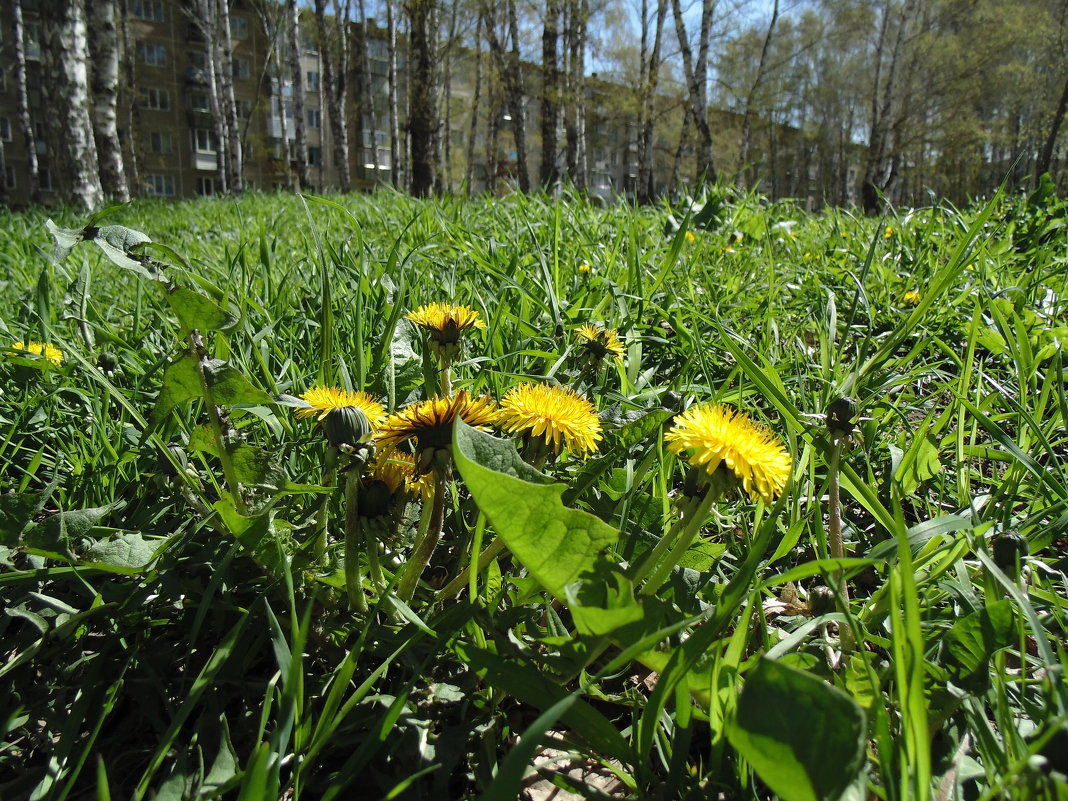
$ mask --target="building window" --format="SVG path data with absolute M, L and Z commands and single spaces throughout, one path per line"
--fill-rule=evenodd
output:
M 207 177 L 201 176 L 196 178 L 196 186 L 195 191 L 198 196 L 212 196 L 216 194 L 216 180 L 212 177 Z
M 172 197 L 175 193 L 175 185 L 173 176 L 165 175 L 146 175 L 144 179 L 144 188 L 146 195 L 153 196 Z
M 161 23 L 165 21 L 165 13 L 163 0 L 133 0 L 130 7 L 134 17 L 145 20 Z
M 197 128 L 192 131 L 194 150 L 199 153 L 212 154 L 216 153 L 216 149 L 215 145 L 213 132 L 207 129 Z
M 320 109 L 307 109 L 307 123 L 309 128 L 314 129 L 320 129 L 322 124 L 322 117 Z
M 47 138 L 44 125 L 40 122 L 35 122 L 34 125 L 35 150 L 38 155 L 46 155 L 48 150 L 47 145 Z
M 308 71 L 306 74 L 306 78 L 307 90 L 317 92 L 320 90 L 320 73 L 317 71 Z
M 169 94 L 166 90 L 155 88 L 142 88 L 140 91 L 144 109 L 166 111 L 170 109 L 170 103 Z
M 137 48 L 140 58 L 145 65 L 152 66 L 166 66 L 166 48 L 163 44 L 154 43 L 138 42 Z
M 199 92 L 189 94 L 189 107 L 192 111 L 210 113 L 211 111 L 210 98 L 207 93 Z
M 251 117 L 253 104 L 252 101 L 245 99 L 237 99 L 236 103 L 237 105 L 237 113 L 240 120 L 247 120 Z
M 40 24 L 37 22 L 26 22 L 24 28 L 24 40 L 25 58 L 28 60 L 39 60 L 41 56 L 41 39 Z
M 232 65 L 233 78 L 236 80 L 248 80 L 251 75 L 251 64 L 248 59 L 238 58 L 233 58 Z
M 5 142 L 12 142 L 12 131 L 9 119 L 5 117 L 0 117 L 0 138 Z
M 308 149 L 308 166 L 315 167 L 322 167 L 322 157 L 321 148 L 316 146 L 310 146 Z
M 13 166 L 7 165 L 5 169 L 5 185 L 8 190 L 12 190 L 16 188 L 16 183 L 15 170 Z
M 249 23 L 247 18 L 231 15 L 230 20 L 231 35 L 233 39 L 243 40 L 248 38 L 249 34 Z
M 169 154 L 173 152 L 173 134 L 165 132 L 152 132 L 150 136 L 151 151 L 158 154 Z

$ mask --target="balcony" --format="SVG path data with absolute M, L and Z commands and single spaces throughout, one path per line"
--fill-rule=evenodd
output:
M 218 168 L 218 157 L 217 153 L 196 152 L 194 155 L 194 167 L 196 170 L 209 171 L 216 171 Z
M 186 70 L 185 77 L 186 83 L 190 85 L 207 86 L 209 83 L 209 77 L 208 72 L 204 69 L 194 67 L 190 67 Z

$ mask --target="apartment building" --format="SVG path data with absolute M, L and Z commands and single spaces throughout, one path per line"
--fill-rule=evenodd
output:
M 129 0 L 125 28 L 128 51 L 119 103 L 119 126 L 131 191 L 136 196 L 189 197 L 213 195 L 221 190 L 221 154 L 211 96 L 213 64 L 206 39 L 186 0 Z M 294 140 L 296 124 L 288 61 L 279 68 L 277 53 L 285 51 L 280 12 L 266 24 L 260 16 L 271 8 L 248 0 L 231 0 L 232 76 L 242 144 L 243 178 L 246 188 L 269 190 L 291 187 L 295 181 Z M 457 190 L 468 180 L 473 191 L 506 192 L 515 182 L 518 161 L 510 117 L 500 92 L 490 93 L 487 75 L 493 67 L 484 53 L 480 101 L 475 109 L 476 53 L 452 47 L 441 99 L 442 124 L 439 149 L 443 187 Z M 367 65 L 356 63 L 357 47 L 351 47 L 348 102 L 349 168 L 353 188 L 366 190 L 393 181 L 404 187 L 406 56 L 402 39 L 397 54 L 399 165 L 392 164 L 388 88 L 388 54 L 385 28 L 368 18 L 365 31 Z M 633 89 L 595 75 L 586 80 L 586 161 L 589 193 L 603 199 L 634 194 L 637 185 L 639 140 L 637 100 Z M 314 18 L 305 10 L 301 30 L 301 65 L 305 96 L 304 120 L 308 149 L 308 181 L 312 192 L 339 186 L 339 154 L 333 140 Z M 26 145 L 19 126 L 14 81 L 13 22 L 0 17 L 0 130 L 6 165 L 4 178 L 13 207 L 30 201 Z M 47 130 L 41 90 L 41 30 L 35 0 L 22 0 L 29 109 L 43 202 L 53 200 L 50 155 L 63 132 Z M 692 172 L 693 146 L 682 135 L 684 113 L 681 96 L 656 98 L 657 134 L 653 150 L 653 172 L 658 187 L 682 190 Z M 783 126 L 755 126 L 772 140 L 772 159 L 761 167 L 766 189 L 779 196 L 813 194 L 808 176 L 792 174 L 795 157 L 806 145 L 799 131 Z M 540 171 L 540 67 L 525 63 L 527 163 L 534 184 Z M 717 158 L 731 169 L 741 124 L 738 115 L 714 111 Z M 557 137 L 560 144 L 558 171 L 563 174 L 565 132 L 561 118 Z M 357 30 L 354 23 L 347 27 L 354 46 Z M 768 148 L 753 147 L 754 154 L 767 153 Z M 267 30 L 279 31 L 272 42 Z

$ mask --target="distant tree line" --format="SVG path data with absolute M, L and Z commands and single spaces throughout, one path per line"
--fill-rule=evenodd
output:
M 310 187 L 302 52 L 313 39 L 320 59 L 338 189 L 353 188 L 349 156 L 358 148 L 360 164 L 379 165 L 377 130 L 387 129 L 392 183 L 417 195 L 473 187 L 479 157 L 498 175 L 498 153 L 507 153 L 506 174 L 524 191 L 568 181 L 582 192 L 591 179 L 589 123 L 595 102 L 628 116 L 628 145 L 635 161 L 634 200 L 645 203 L 679 187 L 678 180 L 726 182 L 778 196 L 794 192 L 829 204 L 857 203 L 874 213 L 886 199 L 904 203 L 926 202 L 932 193 L 958 202 L 990 192 L 1004 179 L 1024 186 L 1046 171 L 1063 187 L 1068 170 L 1063 122 L 1068 104 L 1068 0 L 813 0 L 765 5 L 721 0 L 549 0 L 536 4 L 507 0 L 291 0 L 175 0 L 206 46 L 205 79 L 219 154 L 218 187 L 225 192 L 242 193 L 249 124 L 239 112 L 234 92 L 232 6 L 253 11 L 269 45 L 262 81 L 268 94 L 291 99 L 293 131 L 280 114 L 287 180 L 295 190 Z M 138 187 L 137 150 L 124 145 L 122 132 L 137 128 L 137 89 L 128 0 L 35 0 L 53 190 L 64 201 L 95 209 L 108 197 L 125 201 Z M 22 0 L 8 0 L 15 37 L 4 47 L 18 109 L 15 122 L 28 154 L 32 198 L 40 198 L 34 129 L 27 99 L 26 15 Z M 370 65 L 369 19 L 385 20 L 386 86 L 377 88 Z M 780 179 L 788 142 L 790 183 Z M 455 90 L 462 72 L 465 91 Z

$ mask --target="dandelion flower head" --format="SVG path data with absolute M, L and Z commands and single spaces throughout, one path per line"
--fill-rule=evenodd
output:
M 729 407 L 716 404 L 702 404 L 691 408 L 677 416 L 673 428 L 664 436 L 671 450 L 677 454 L 686 453 L 690 465 L 703 468 L 711 477 L 721 465 L 725 465 L 752 498 L 759 497 L 769 503 L 782 492 L 792 471 L 791 457 L 776 436 L 768 429 Z
M 696 241 L 696 237 L 692 231 L 686 231 L 685 235 L 685 239 L 688 243 L 692 243 Z
M 454 305 L 450 303 L 432 303 L 420 307 L 407 315 L 408 319 L 423 329 L 428 333 L 431 350 L 444 361 L 451 362 L 459 353 L 461 342 L 466 333 L 472 329 L 486 329 L 486 324 L 477 311 L 463 305 Z
M 370 395 L 362 391 L 356 392 L 334 387 L 316 386 L 302 394 L 300 398 L 306 402 L 309 406 L 296 408 L 296 416 L 301 419 L 315 416 L 321 422 L 333 411 L 344 408 L 353 407 L 359 408 L 366 416 L 373 429 L 377 428 L 386 416 L 384 407 Z
M 909 305 L 914 305 L 918 304 L 920 297 L 920 293 L 914 290 L 910 290 L 905 293 L 903 297 L 904 302 Z
M 396 445 L 409 440 L 415 440 L 417 472 L 421 475 L 430 471 L 434 466 L 447 461 L 452 441 L 452 425 L 458 416 L 468 424 L 477 427 L 487 426 L 495 422 L 497 415 L 496 405 L 489 396 L 472 398 L 465 390 L 461 390 L 452 397 L 435 397 L 429 400 L 413 403 L 388 417 L 382 427 L 378 442 L 384 446 Z
M 579 454 L 585 454 L 597 450 L 597 442 L 602 439 L 600 422 L 592 404 L 569 388 L 544 384 L 526 384 L 516 386 L 509 390 L 501 401 L 498 423 L 505 432 L 541 439 L 559 456 L 563 449 Z
M 49 343 L 42 343 L 30 340 L 28 343 L 20 341 L 13 343 L 12 347 L 16 351 L 22 351 L 22 352 L 41 356 L 56 367 L 60 366 L 63 360 L 63 354 L 58 348 Z M 16 353 L 10 353 L 9 355 L 19 355 Z
M 579 345 L 592 359 L 599 360 L 607 356 L 615 358 L 622 358 L 624 351 L 622 344 L 615 329 L 607 329 L 591 324 L 585 324 L 576 329 L 576 338 Z

